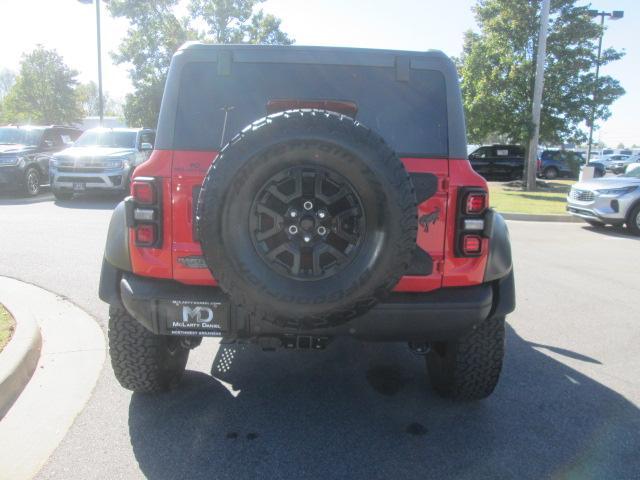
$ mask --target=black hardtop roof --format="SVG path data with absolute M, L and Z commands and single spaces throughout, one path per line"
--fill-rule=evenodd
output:
M 195 54 L 204 52 L 215 55 L 219 50 L 243 52 L 259 51 L 263 54 L 269 53 L 273 53 L 277 55 L 286 55 L 291 53 L 298 54 L 339 54 L 347 56 L 408 56 L 415 57 L 436 58 L 449 60 L 448 56 L 440 50 L 431 49 L 422 51 L 346 47 L 299 45 L 273 45 L 251 44 L 216 44 L 191 41 L 185 43 L 178 49 L 176 53 Z
M 405 68 L 419 68 L 455 72 L 457 77 L 455 66 L 451 59 L 440 50 L 412 51 L 342 47 L 287 45 L 222 44 L 216 44 L 197 42 L 187 42 L 181 46 L 174 55 L 174 60 L 178 57 L 184 57 L 180 60 L 189 61 L 252 62 L 271 63 L 302 63 L 336 65 L 344 65 Z
M 268 64 L 297 64 L 338 65 L 358 67 L 378 67 L 395 69 L 396 80 L 400 82 L 409 81 L 411 70 L 432 70 L 441 72 L 445 85 L 448 145 L 447 156 L 455 158 L 466 158 L 466 132 L 457 71 L 453 62 L 448 56 L 439 50 L 411 51 L 338 47 L 229 44 L 212 44 L 196 42 L 187 42 L 174 54 L 165 88 L 157 131 L 157 148 L 172 149 L 174 144 L 175 120 L 182 70 L 185 65 L 194 62 L 216 62 L 218 75 L 228 75 L 234 70 L 233 63 Z

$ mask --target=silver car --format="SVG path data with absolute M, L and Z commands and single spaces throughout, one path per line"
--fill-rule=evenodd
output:
M 567 210 L 570 214 L 582 218 L 593 226 L 602 226 L 606 224 L 619 225 L 625 224 L 635 235 L 640 235 L 640 169 L 636 169 L 619 176 L 599 178 L 577 183 L 573 185 L 567 199 Z
M 631 155 L 621 154 L 614 154 L 612 155 L 606 155 L 600 158 L 599 162 L 605 166 L 606 170 L 615 173 L 620 173 L 624 172 L 626 164 L 631 162 Z
M 155 131 L 146 129 L 110 128 L 96 128 L 85 131 L 71 147 L 54 155 L 49 163 L 51 189 L 56 199 L 69 199 L 76 193 L 88 191 L 107 191 L 124 192 L 128 191 L 130 177 L 136 166 L 148 159 L 155 139 Z

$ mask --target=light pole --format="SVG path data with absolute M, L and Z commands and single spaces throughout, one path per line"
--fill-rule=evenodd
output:
M 600 63 L 601 57 L 602 43 L 604 31 L 604 21 L 605 17 L 609 17 L 613 20 L 617 20 L 623 18 L 625 12 L 621 11 L 615 11 L 609 12 L 594 10 L 588 10 L 588 12 L 591 16 L 593 18 L 600 16 L 601 17 L 600 24 L 601 29 L 600 33 L 596 67 L 595 80 L 593 90 L 593 101 L 590 115 L 589 128 L 589 137 L 587 155 L 587 165 L 591 158 L 591 154 L 593 134 L 593 128 L 595 117 L 595 112 L 597 104 L 598 84 Z
M 100 17 L 100 0 L 95 0 L 96 10 L 97 43 L 98 74 L 98 99 L 99 121 L 100 126 L 104 125 L 103 124 L 103 99 L 102 76 L 101 47 L 101 40 Z M 81 3 L 85 4 L 89 4 L 93 3 L 93 0 L 77 0 Z
M 526 173 L 526 191 L 535 191 L 537 186 L 536 181 L 537 152 L 539 137 L 542 95 L 544 83 L 544 73 L 546 53 L 546 46 L 550 5 L 550 0 L 543 0 L 541 8 L 539 34 L 536 64 L 536 72 L 534 84 L 534 89 L 532 101 L 532 123 L 533 129 L 528 148 L 528 153 Z

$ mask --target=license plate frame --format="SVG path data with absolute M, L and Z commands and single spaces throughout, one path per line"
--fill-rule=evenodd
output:
M 165 321 L 165 328 L 170 335 L 220 337 L 229 331 L 230 325 L 230 304 L 218 301 L 203 301 L 175 300 L 170 303 L 170 307 L 167 309 Z
M 76 192 L 81 192 L 86 190 L 86 184 L 81 182 L 73 182 L 72 187 L 73 191 Z

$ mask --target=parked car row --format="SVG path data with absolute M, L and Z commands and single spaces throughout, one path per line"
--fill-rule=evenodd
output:
M 525 164 L 525 149 L 517 145 L 498 144 L 489 146 L 482 146 L 473 151 L 468 158 L 475 171 L 487 179 L 493 179 L 497 178 L 513 180 L 522 178 Z M 539 154 L 537 162 L 537 176 L 548 179 L 565 178 L 578 178 L 581 167 L 585 165 L 585 161 L 581 152 L 555 149 L 546 149 Z M 606 166 L 600 162 L 590 162 L 589 166 L 595 167 L 595 177 L 603 177 L 606 172 Z
M 0 191 L 17 191 L 29 196 L 38 195 L 42 186 L 48 184 L 57 199 L 70 199 L 75 193 L 89 191 L 104 191 L 127 192 L 131 175 L 135 167 L 149 158 L 155 139 L 155 132 L 149 129 L 133 128 L 95 128 L 84 132 L 74 127 L 53 125 L 49 126 L 10 126 L 0 127 Z
M 27 195 L 37 195 L 42 184 L 47 183 L 49 176 L 49 161 L 53 154 L 70 146 L 81 135 L 82 131 L 72 127 L 55 125 L 46 127 L 34 126 L 12 126 L 0 127 L 0 190 L 17 190 Z

